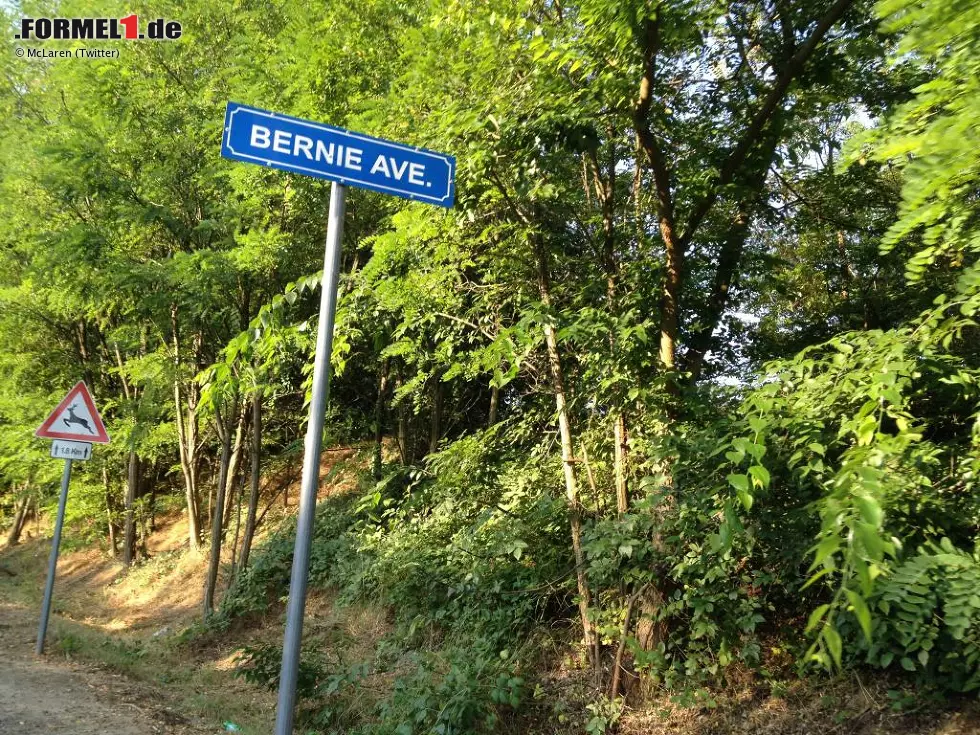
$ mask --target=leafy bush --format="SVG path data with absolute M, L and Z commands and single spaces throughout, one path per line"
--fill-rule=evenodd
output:
M 295 517 L 290 517 L 273 533 L 264 542 L 252 556 L 250 566 L 237 576 L 233 586 L 222 600 L 220 610 L 209 618 L 208 625 L 217 629 L 225 628 L 234 618 L 263 613 L 287 594 L 295 539 Z M 317 506 L 313 544 L 311 554 L 311 578 L 315 581 L 321 578 L 335 556 L 345 551 L 344 533 L 354 520 L 352 505 L 356 498 L 346 495 L 329 497 Z
M 646 497 L 634 504 L 633 511 L 619 519 L 597 522 L 589 531 L 586 545 L 590 563 L 590 578 L 598 587 L 615 590 L 622 584 L 636 590 L 656 588 L 658 604 L 646 613 L 664 635 L 651 650 L 643 650 L 634 638 L 631 646 L 636 668 L 670 687 L 687 686 L 724 677 L 726 668 L 739 661 L 750 667 L 758 664 L 761 649 L 756 632 L 773 606 L 764 593 L 773 585 L 773 572 L 765 569 L 765 560 L 755 557 L 757 540 L 748 534 L 738 534 L 723 546 L 717 532 L 717 488 L 684 483 L 685 492 L 673 494 L 651 482 Z M 620 596 L 614 594 L 599 629 L 608 641 L 619 640 L 621 627 Z
M 364 735 L 437 733 L 441 735 L 461 735 L 497 725 L 502 709 L 519 707 L 523 696 L 524 680 L 518 673 L 518 660 L 506 650 L 499 650 L 494 642 L 480 637 L 441 651 L 412 655 L 408 662 L 413 672 L 397 678 L 390 697 L 383 701 L 378 712 L 379 720 L 376 724 L 363 728 Z
M 900 665 L 904 670 L 917 672 L 919 682 L 965 692 L 980 688 L 980 555 L 957 550 L 947 538 L 938 544 L 930 543 L 923 546 L 916 555 L 897 565 L 877 587 L 871 603 L 879 616 L 866 660 L 882 667 Z
M 266 644 L 258 646 L 243 648 L 235 673 L 247 681 L 273 691 L 278 690 L 282 661 L 282 648 L 275 645 Z M 297 677 L 296 690 L 300 698 L 311 698 L 317 695 L 321 680 L 326 676 L 323 662 L 317 651 L 306 648 L 301 654 Z
M 691 481 L 673 505 L 660 504 L 664 537 L 688 510 L 692 497 L 712 497 L 715 505 L 702 508 L 700 519 L 712 512 L 719 521 L 712 547 L 723 552 L 717 560 L 702 556 L 696 562 L 709 565 L 684 590 L 707 589 L 717 576 L 733 582 L 732 571 L 721 572 L 726 553 L 743 555 L 742 571 L 783 588 L 778 593 L 792 615 L 808 614 L 807 631 L 816 635 L 808 658 L 825 666 L 842 665 L 846 644 L 854 651 L 872 645 L 872 660 L 887 666 L 896 656 L 908 670 L 919 668 L 907 654 L 916 653 L 923 669 L 930 657 L 928 646 L 941 639 L 961 641 L 970 626 L 937 617 L 933 626 L 913 631 L 911 617 L 926 619 L 949 598 L 961 621 L 970 599 L 957 596 L 970 565 L 954 543 L 974 545 L 980 498 L 967 490 L 976 485 L 976 406 L 979 371 L 959 349 L 977 295 L 967 288 L 956 301 L 942 299 L 911 328 L 846 334 L 765 368 L 763 381 L 740 402 L 744 417 L 733 422 L 730 438 L 711 454 L 728 449 L 727 493 L 717 484 L 726 462 L 702 469 L 699 477 L 685 476 L 682 462 L 677 476 Z M 936 682 L 956 688 L 973 685 L 977 660 L 967 651 L 953 661 L 940 652 L 931 671 L 958 676 L 933 676 Z M 905 558 L 904 549 L 919 544 L 931 549 L 943 537 L 944 553 Z M 816 543 L 803 555 L 797 538 L 815 538 Z M 734 613 L 739 605 L 736 594 L 725 610 Z M 778 552 L 779 543 L 792 553 L 788 558 Z M 715 621 L 726 615 L 715 609 Z M 808 555 L 810 569 L 801 568 Z
M 361 601 L 389 606 L 396 628 L 394 634 L 378 643 L 376 660 L 358 664 L 355 675 L 313 650 L 304 651 L 304 696 L 316 714 L 310 716 L 325 727 L 343 708 L 337 705 L 356 681 L 371 673 L 399 672 L 391 692 L 378 706 L 377 720 L 363 732 L 420 732 L 461 733 L 492 725 L 502 710 L 520 707 L 524 688 L 519 651 L 554 603 L 560 609 L 571 604 L 571 575 L 563 537 L 564 505 L 541 490 L 540 475 L 519 460 L 497 455 L 491 463 L 492 440 L 475 438 L 450 444 L 443 453 L 430 457 L 428 468 L 386 467 L 380 482 L 364 473 L 357 493 L 328 499 L 318 506 L 310 568 L 311 586 L 336 589 L 339 603 Z M 227 596 L 214 625 L 226 625 L 234 618 L 263 611 L 286 594 L 296 525 L 287 522 L 256 551 L 253 564 Z M 241 673 L 250 680 L 274 687 L 282 656 L 278 645 L 249 650 Z M 476 466 L 494 469 L 478 474 Z

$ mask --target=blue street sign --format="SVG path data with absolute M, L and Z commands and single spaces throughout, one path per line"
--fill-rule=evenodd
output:
M 254 163 L 446 207 L 453 206 L 454 192 L 455 157 L 355 133 L 331 126 L 229 102 L 226 111 L 221 153 L 228 158 Z

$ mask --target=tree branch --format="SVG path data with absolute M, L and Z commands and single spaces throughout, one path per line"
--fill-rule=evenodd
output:
M 740 140 L 732 150 L 722 167 L 716 184 L 695 205 L 687 225 L 680 239 L 682 246 L 687 245 L 719 197 L 722 189 L 733 181 L 734 177 L 761 135 L 791 85 L 828 31 L 852 5 L 855 0 L 838 0 L 819 21 L 811 34 L 788 61 Z
M 660 18 L 659 13 L 656 17 L 645 22 L 643 49 L 643 74 L 640 84 L 639 95 L 633 111 L 633 117 L 637 138 L 651 165 L 657 198 L 658 210 L 661 219 L 673 230 L 674 205 L 670 187 L 670 180 L 664 156 L 650 127 L 649 118 L 652 102 L 653 86 L 656 69 L 656 59 L 660 49 Z

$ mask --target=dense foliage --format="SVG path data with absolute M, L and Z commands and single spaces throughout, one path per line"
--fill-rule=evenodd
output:
M 372 603 L 391 609 L 392 629 L 367 660 L 341 661 L 313 642 L 300 676 L 310 727 L 349 732 L 472 733 L 517 716 L 584 722 L 591 733 L 614 726 L 624 696 L 638 702 L 654 687 L 680 689 L 860 666 L 889 670 L 925 685 L 962 692 L 980 690 L 980 388 L 980 226 L 976 199 L 980 181 L 980 16 L 963 0 L 696 1 L 535 3 L 347 0 L 273 5 L 191 1 L 151 10 L 184 23 L 181 42 L 121 46 L 118 60 L 19 60 L 4 37 L 0 127 L 0 510 L 16 530 L 32 507 L 51 504 L 58 469 L 30 434 L 62 392 L 82 377 L 94 388 L 114 442 L 79 472 L 70 513 L 72 535 L 136 561 L 154 515 L 169 504 L 185 510 L 190 548 L 212 541 L 205 609 L 211 631 L 275 608 L 286 593 L 293 540 L 287 523 L 248 558 L 260 465 L 271 475 L 297 459 L 304 432 L 327 192 L 323 182 L 223 160 L 218 156 L 224 104 L 231 99 L 453 153 L 459 163 L 457 205 L 448 211 L 356 190 L 349 197 L 327 441 L 373 446 L 357 491 L 320 504 L 312 563 L 313 585 L 337 590 L 339 603 Z M 217 562 L 233 518 L 246 527 L 231 586 L 215 610 Z M 247 676 L 275 687 L 279 651 L 253 649 Z M 348 707 L 371 676 L 392 683 L 370 706 Z M 553 696 L 556 674 L 577 687 L 575 698 Z M 58 14 L 84 16 L 83 5 L 65 0 Z

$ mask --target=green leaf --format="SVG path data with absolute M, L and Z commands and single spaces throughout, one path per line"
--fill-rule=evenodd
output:
M 851 605 L 853 611 L 864 633 L 866 640 L 870 644 L 872 640 L 872 623 L 870 611 L 863 597 L 853 590 L 845 589 L 845 593 Z
M 868 495 L 864 495 L 856 498 L 856 502 L 858 506 L 863 520 L 873 527 L 880 527 L 883 517 L 883 512 L 880 505 L 876 499 Z
M 738 451 L 730 451 L 726 452 L 725 456 L 732 464 L 737 465 L 741 464 L 745 457 L 745 452 L 740 450 Z
M 830 604 L 822 604 L 812 611 L 810 615 L 804 632 L 807 633 L 811 632 L 820 622 L 830 608 Z
M 754 465 L 747 470 L 749 474 L 757 484 L 757 487 L 764 488 L 769 486 L 771 479 L 769 471 L 762 465 Z
M 866 417 L 856 432 L 858 445 L 861 446 L 869 445 L 873 441 L 878 425 L 878 419 L 873 415 Z
M 837 668 L 841 668 L 842 648 L 842 640 L 838 632 L 832 625 L 828 624 L 822 629 L 822 636 L 833 661 Z
M 746 511 L 750 511 L 752 507 L 754 499 L 752 495 L 748 492 L 743 490 L 737 490 L 737 495 L 739 499 Z
M 732 487 L 739 491 L 745 492 L 749 492 L 749 480 L 747 475 L 743 474 L 729 474 L 727 480 Z
M 814 558 L 809 569 L 811 571 L 828 561 L 831 566 L 834 566 L 832 557 L 840 548 L 842 543 L 840 537 L 833 535 L 825 538 L 814 548 Z
M 804 583 L 800 589 L 803 590 L 807 588 L 832 571 L 834 571 L 830 568 L 825 567 L 816 573 L 810 576 L 810 578 Z
M 874 560 L 878 560 L 882 558 L 885 551 L 885 541 L 881 538 L 877 527 L 865 522 L 857 522 L 854 526 L 854 531 L 867 553 L 868 557 Z

